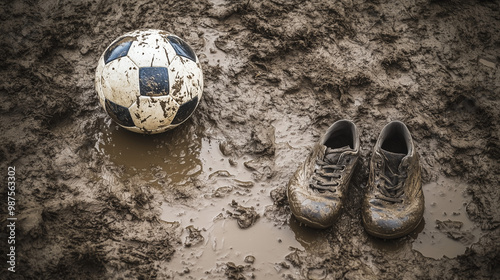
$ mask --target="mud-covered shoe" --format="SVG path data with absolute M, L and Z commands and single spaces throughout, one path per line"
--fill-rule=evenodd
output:
M 315 146 L 304 162 L 297 170 L 290 180 L 287 187 L 287 194 L 290 207 L 293 214 L 299 221 L 309 226 L 317 228 L 326 228 L 332 225 L 338 217 L 343 204 L 343 199 L 359 157 L 359 135 L 356 126 L 351 121 L 341 120 L 334 123 Z
M 376 143 L 370 163 L 369 179 L 362 207 L 362 214 L 364 226 L 367 232 L 374 236 L 386 239 L 402 237 L 413 231 L 418 225 L 423 217 L 424 205 L 424 198 L 421 186 L 421 169 L 418 155 L 416 151 L 409 130 L 403 122 L 393 121 L 386 125 L 382 130 Z

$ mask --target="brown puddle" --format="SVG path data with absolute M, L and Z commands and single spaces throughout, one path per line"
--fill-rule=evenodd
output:
M 182 204 L 162 204 L 163 212 L 161 219 L 165 221 L 178 223 L 183 232 L 181 240 L 185 243 L 178 247 L 170 266 L 172 276 L 179 275 L 194 279 L 202 279 L 212 274 L 220 274 L 221 270 L 227 262 L 233 262 L 237 265 L 248 265 L 252 267 L 245 275 L 249 277 L 255 276 L 264 279 L 282 274 L 282 268 L 276 260 L 284 261 L 285 256 L 291 252 L 289 246 L 301 247 L 300 243 L 296 241 L 293 231 L 287 227 L 279 228 L 275 226 L 263 216 L 265 207 L 272 204 L 268 191 L 261 185 L 253 182 L 251 172 L 244 167 L 244 162 L 251 159 L 244 157 L 232 164 L 220 153 L 218 141 L 208 141 L 203 138 L 200 153 L 202 159 L 202 171 L 199 176 L 201 180 L 208 182 L 211 189 L 202 199 L 189 201 L 190 205 Z M 230 205 L 233 200 L 245 207 L 253 207 L 261 217 L 249 228 L 241 229 L 228 212 L 235 213 L 234 209 Z M 191 226 L 200 231 L 203 240 L 192 246 L 186 246 L 187 237 L 189 232 L 187 228 Z M 254 258 L 253 264 L 244 260 L 252 257 Z M 189 268 L 189 274 L 182 275 L 185 270 Z
M 123 166 L 123 180 L 128 180 L 138 176 L 137 179 L 148 182 L 152 186 L 158 187 L 175 182 L 175 183 L 183 183 L 188 177 L 200 174 L 202 165 L 200 154 L 202 142 L 201 138 L 187 126 L 182 126 L 170 131 L 161 134 L 151 135 L 143 135 L 128 131 L 117 126 L 108 119 L 98 136 L 96 144 L 96 149 L 107 157 L 112 162 L 118 166 Z
M 394 254 L 405 253 L 409 246 L 413 249 L 420 252 L 423 256 L 438 259 L 444 256 L 452 258 L 464 253 L 467 247 L 478 241 L 482 233 L 479 227 L 472 222 L 467 216 L 466 209 L 466 205 L 470 202 L 470 198 L 466 193 L 466 185 L 444 177 L 440 177 L 437 181 L 422 186 L 425 199 L 425 207 L 423 220 L 413 232 L 409 234 L 411 243 L 407 243 L 408 239 L 402 238 L 391 240 L 384 240 L 377 238 L 369 237 L 370 243 L 373 247 L 386 252 L 390 252 Z
M 315 229 L 307 226 L 301 223 L 296 219 L 292 215 L 289 221 L 290 227 L 293 231 L 295 235 L 295 238 L 306 251 L 313 253 L 320 253 L 324 250 L 331 250 L 329 245 L 327 237 L 328 231 L 321 229 Z
M 413 242 L 413 248 L 427 257 L 438 259 L 444 256 L 452 258 L 464 253 L 467 247 L 478 241 L 482 234 L 481 229 L 468 218 L 466 211 L 466 206 L 471 200 L 470 196 L 466 194 L 466 184 L 445 177 L 441 177 L 436 181 L 423 186 L 423 190 L 425 198 L 425 210 L 424 214 L 425 226 Z
M 291 252 L 289 246 L 300 247 L 299 243 L 295 241 L 293 232 L 288 228 L 279 229 L 261 217 L 254 225 L 246 229 L 240 229 L 235 220 L 228 218 L 224 211 L 232 209 L 227 205 L 227 200 L 220 200 L 203 209 L 197 210 L 190 207 L 174 205 L 163 206 L 162 220 L 179 223 L 181 227 L 193 226 L 201 231 L 203 239 L 200 243 L 190 247 L 183 245 L 176 248 L 176 253 L 170 263 L 170 268 L 173 275 L 182 273 L 187 267 L 190 273 L 184 276 L 196 279 L 201 279 L 209 274 L 220 272 L 220 268 L 227 262 L 233 262 L 239 265 L 251 265 L 253 271 L 246 276 L 254 275 L 263 279 L 279 275 L 283 272 L 278 260 L 284 261 L 285 256 Z M 245 259 L 251 255 L 254 259 L 253 263 L 246 263 Z M 184 244 L 188 233 L 185 229 L 182 238 Z
M 226 262 L 233 262 L 237 265 L 251 266 L 245 272 L 247 277 L 258 277 L 264 279 L 274 278 L 284 273 L 288 274 L 293 273 L 293 267 L 284 270 L 280 263 L 285 261 L 285 256 L 292 252 L 291 247 L 302 249 L 306 246 L 301 236 L 296 236 L 290 227 L 286 226 L 277 227 L 264 216 L 265 207 L 272 204 L 268 189 L 264 185 L 253 180 L 251 171 L 245 167 L 244 163 L 253 159 L 247 156 L 230 160 L 221 153 L 218 141 L 202 138 L 188 129 L 189 125 L 182 126 L 172 131 L 157 135 L 141 135 L 124 130 L 108 122 L 103 127 L 96 145 L 97 150 L 108 158 L 110 162 L 122 167 L 122 180 L 143 180 L 167 193 L 172 189 L 187 182 L 187 177 L 196 178 L 205 183 L 204 195 L 198 198 L 163 203 L 161 220 L 170 223 L 180 231 L 182 243 L 175 248 L 176 252 L 169 264 L 167 274 L 174 278 L 191 279 L 216 278 L 224 273 Z M 260 217 L 253 225 L 242 230 L 230 213 L 236 213 L 231 204 L 233 200 L 243 207 L 253 207 Z M 192 242 L 187 239 L 190 229 L 198 230 L 202 237 L 200 242 Z M 250 263 L 248 256 L 253 256 L 254 262 Z

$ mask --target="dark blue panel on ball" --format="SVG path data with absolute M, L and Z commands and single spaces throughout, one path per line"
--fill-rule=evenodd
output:
M 188 44 L 181 39 L 175 36 L 168 36 L 167 38 L 178 55 L 185 57 L 192 60 L 192 61 L 196 62 L 196 57 L 194 52 Z
M 163 96 L 169 94 L 169 84 L 168 69 L 164 67 L 144 67 L 139 69 L 139 78 L 140 94 L 144 96 Z
M 114 43 L 110 46 L 108 48 L 105 52 L 104 56 L 105 64 L 106 64 L 116 59 L 127 55 L 131 45 L 135 39 L 136 38 L 130 37 L 125 37 L 120 39 Z
M 129 110 L 125 107 L 117 104 L 111 101 L 106 99 L 105 102 L 105 107 L 108 114 L 114 121 L 123 126 L 128 127 L 132 127 L 135 125 L 131 117 Z
M 187 119 L 189 118 L 196 108 L 198 104 L 198 96 L 195 96 L 193 99 L 181 105 L 180 106 L 171 124 L 179 124 L 183 122 Z

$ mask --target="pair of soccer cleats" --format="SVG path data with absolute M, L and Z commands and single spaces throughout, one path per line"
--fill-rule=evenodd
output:
M 413 231 L 418 225 L 423 217 L 424 199 L 421 187 L 421 170 L 418 155 L 416 151 L 409 130 L 403 122 L 393 121 L 388 124 L 382 129 L 374 148 L 370 163 L 369 177 L 362 203 L 362 218 L 365 229 L 369 234 L 380 238 L 389 239 L 401 237 Z M 287 192 L 290 207 L 293 214 L 300 222 L 315 228 L 326 228 L 332 226 L 339 217 L 350 182 L 360 155 L 360 144 L 358 128 L 349 120 L 341 120 L 334 123 L 320 140 L 313 148 L 311 152 L 289 181 Z

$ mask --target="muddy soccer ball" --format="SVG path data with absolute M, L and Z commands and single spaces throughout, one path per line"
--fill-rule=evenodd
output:
M 177 36 L 161 30 L 137 30 L 123 35 L 111 43 L 100 58 L 96 71 L 95 86 L 101 105 L 112 119 L 121 126 L 132 131 L 142 133 L 160 133 L 176 127 L 188 119 L 192 114 L 198 105 L 202 96 L 203 86 L 203 75 L 199 60 L 189 45 Z

